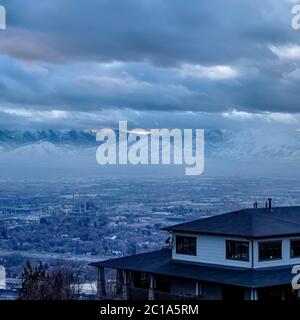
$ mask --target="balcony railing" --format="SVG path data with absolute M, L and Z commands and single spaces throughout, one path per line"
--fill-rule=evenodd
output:
M 201 297 L 192 294 L 176 293 L 165 292 L 155 289 L 154 290 L 154 298 L 158 300 L 190 300 L 201 299 Z M 125 300 L 124 292 L 124 288 L 115 284 L 117 283 L 106 283 L 105 288 L 105 295 L 98 295 L 98 299 L 121 300 Z M 138 288 L 130 286 L 131 287 L 127 287 L 127 298 L 131 300 L 149 300 L 149 293 L 150 289 Z

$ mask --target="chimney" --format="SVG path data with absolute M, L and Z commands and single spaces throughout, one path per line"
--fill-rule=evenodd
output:
M 268 198 L 268 208 L 270 212 L 272 208 L 272 198 Z

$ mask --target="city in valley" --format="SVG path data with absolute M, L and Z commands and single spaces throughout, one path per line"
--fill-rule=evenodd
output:
M 114 257 L 119 257 L 158 249 L 168 244 L 168 234 L 160 231 L 161 227 L 242 208 L 252 207 L 255 200 L 261 208 L 265 206 L 265 200 L 271 195 L 276 206 L 300 205 L 300 187 L 298 179 L 286 178 L 240 178 L 178 177 L 174 176 L 164 177 L 118 177 L 112 176 L 100 178 L 61 178 L 37 180 L 0 180 L 0 264 L 6 268 L 6 287 L 19 287 L 21 274 L 27 259 L 34 263 L 43 262 L 50 266 L 61 265 L 68 265 L 79 275 L 83 290 L 90 292 L 95 291 L 96 272 L 88 263 Z

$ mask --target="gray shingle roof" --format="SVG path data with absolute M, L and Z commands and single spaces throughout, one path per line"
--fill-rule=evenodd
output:
M 252 288 L 256 288 L 280 285 L 290 284 L 293 276 L 291 273 L 292 266 L 279 267 L 256 269 L 249 269 L 232 267 L 228 267 L 197 263 L 185 263 L 172 260 L 172 255 L 171 250 L 164 249 L 158 251 L 142 254 L 93 263 L 91 265 L 96 267 L 100 267 L 150 273 L 159 275 L 163 275 L 197 280 Z
M 197 220 L 165 228 L 162 230 L 172 231 L 192 233 L 225 235 L 238 236 L 250 238 L 258 238 L 289 235 L 296 235 L 300 234 L 300 207 L 275 207 L 270 211 L 267 209 L 246 209 Z

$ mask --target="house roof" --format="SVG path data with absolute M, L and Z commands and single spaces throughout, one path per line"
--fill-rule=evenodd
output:
M 93 263 L 90 265 L 97 267 L 128 270 L 129 271 L 144 272 L 159 275 L 184 278 L 223 284 L 254 288 L 266 287 L 270 286 L 290 284 L 293 276 L 291 272 L 292 266 L 254 269 L 247 269 L 243 268 L 219 266 L 200 263 L 190 263 L 176 261 L 172 260 L 172 252 L 168 249 L 162 249 L 162 250 L 120 258 Z
M 278 207 L 270 209 L 272 210 L 262 208 L 258 209 L 246 209 L 205 218 L 164 228 L 161 230 L 189 233 L 209 234 L 245 237 L 250 238 L 259 238 L 279 236 L 290 235 L 296 235 L 300 234 L 300 207 Z

